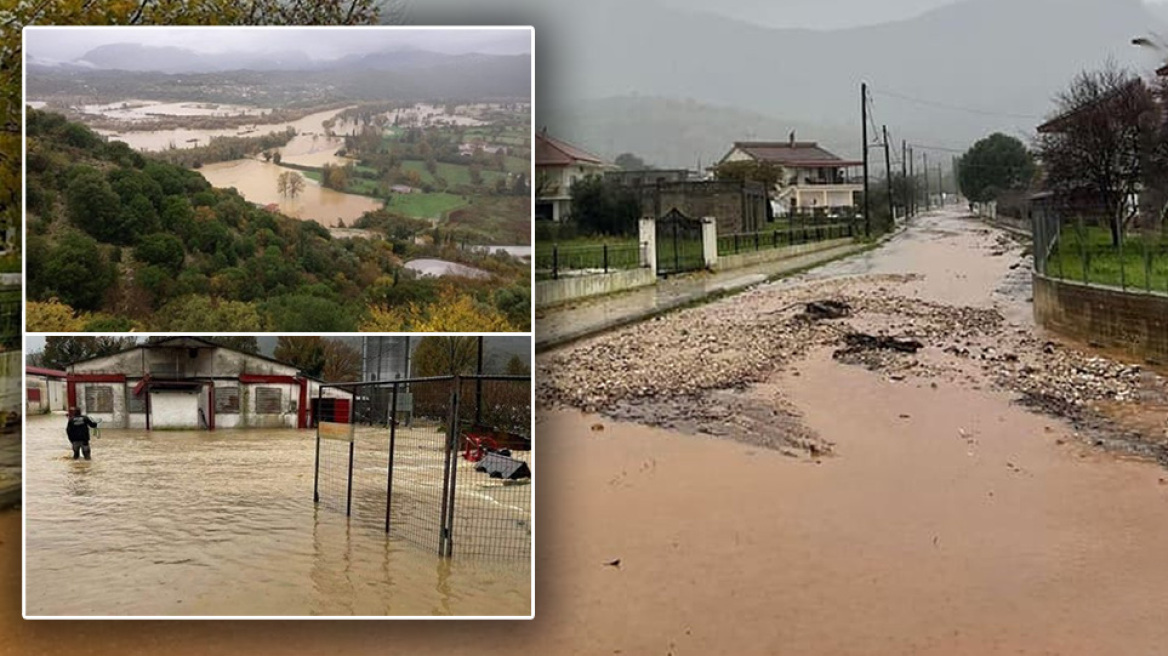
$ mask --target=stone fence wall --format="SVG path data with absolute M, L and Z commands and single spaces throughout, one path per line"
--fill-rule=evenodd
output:
M 1098 343 L 1105 347 L 1119 349 L 1140 360 L 1168 363 L 1168 295 L 1128 291 L 1102 286 L 1051 278 L 1035 273 L 1033 279 L 1034 314 L 1038 324 L 1053 331 L 1084 341 Z

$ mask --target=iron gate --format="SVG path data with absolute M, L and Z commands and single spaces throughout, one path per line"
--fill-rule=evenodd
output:
M 674 207 L 667 213 L 656 220 L 656 254 L 658 275 L 664 276 L 689 271 L 701 270 L 705 268 L 705 260 L 703 248 L 702 220 L 687 217 Z
M 425 548 L 437 547 L 440 556 L 469 555 L 529 558 L 531 543 L 532 476 L 531 437 L 531 382 L 529 376 L 447 376 L 432 378 L 322 386 L 316 405 L 324 410 L 335 406 L 322 399 L 326 389 L 340 390 L 342 396 L 352 395 L 345 417 L 322 413 L 317 419 L 316 468 L 314 479 L 314 501 L 343 511 L 362 522 L 384 524 L 386 534 Z

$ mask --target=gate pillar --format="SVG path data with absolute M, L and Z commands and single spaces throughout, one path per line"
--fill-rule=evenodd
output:
M 716 267 L 718 254 L 717 241 L 717 223 L 715 217 L 702 217 L 702 245 L 705 268 L 713 270 Z
M 657 276 L 656 232 L 656 222 L 655 218 L 651 216 L 643 217 L 639 220 L 639 240 L 641 247 L 641 266 L 650 268 L 653 276 Z

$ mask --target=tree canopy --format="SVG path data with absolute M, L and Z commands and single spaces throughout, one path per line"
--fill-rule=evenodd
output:
M 1035 165 L 1033 157 L 1024 144 L 1016 138 L 1000 133 L 995 133 L 976 142 L 959 160 L 959 183 L 963 195 L 973 202 L 987 202 L 993 200 L 1001 192 L 1028 188 L 1035 174 Z

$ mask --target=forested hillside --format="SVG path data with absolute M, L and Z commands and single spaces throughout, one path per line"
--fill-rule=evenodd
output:
M 426 229 L 427 239 L 413 239 L 423 225 L 383 210 L 367 217 L 375 238 L 335 238 L 320 224 L 288 218 L 252 205 L 233 190 L 213 189 L 199 173 L 132 150 L 122 142 L 107 142 L 87 128 L 55 114 L 31 110 L 28 114 L 28 330 L 287 331 L 349 331 L 367 327 L 385 330 L 528 330 L 531 291 L 527 264 L 509 257 L 461 251 L 438 231 Z M 401 263 L 412 257 L 440 257 L 488 271 L 491 277 L 479 279 L 415 278 Z

